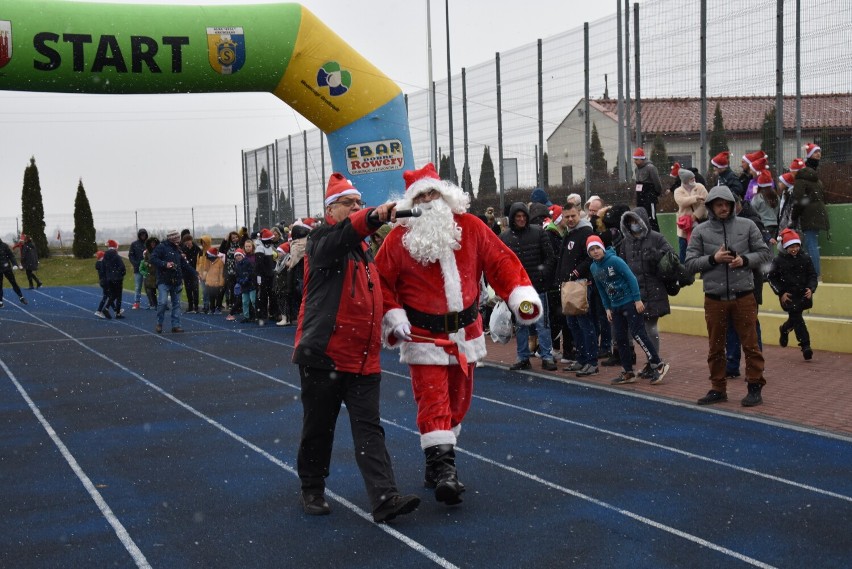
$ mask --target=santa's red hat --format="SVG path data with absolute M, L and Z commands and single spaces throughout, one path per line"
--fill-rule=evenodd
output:
M 635 160 L 646 160 L 646 155 L 642 147 L 639 147 L 634 150 L 632 158 Z
M 670 175 L 673 177 L 677 177 L 680 170 L 681 166 L 679 162 L 675 162 L 672 166 L 671 170 L 670 171 Z
M 729 167 L 729 159 L 730 151 L 724 151 L 719 153 L 711 160 L 711 164 L 716 167 L 725 169 Z
M 781 175 L 779 179 L 786 186 L 790 188 L 794 187 L 795 181 L 795 177 L 792 172 L 788 172 Z
M 791 163 L 789 168 L 791 172 L 795 173 L 806 167 L 805 161 L 800 158 L 795 158 Z
M 108 240 L 106 244 L 109 249 L 117 249 L 119 245 L 117 241 L 111 239 L 109 240 Z
M 435 180 L 440 181 L 440 177 L 437 172 L 434 165 L 430 162 L 423 167 L 417 170 L 405 171 L 403 175 L 406 187 L 406 194 L 411 187 L 411 186 L 422 180 Z
M 470 196 L 458 186 L 447 180 L 441 180 L 433 164 L 429 163 L 417 170 L 406 171 L 402 174 L 406 185 L 406 190 L 402 200 L 396 202 L 397 209 L 409 209 L 415 205 L 414 200 L 420 195 L 434 190 L 438 191 L 454 213 L 460 214 L 466 212 L 470 202 Z M 411 218 L 407 218 L 400 221 L 404 226 Z
M 762 157 L 757 159 L 750 164 L 750 168 L 754 173 L 758 174 L 767 168 L 768 164 L 768 161 L 766 157 Z
M 353 185 L 350 180 L 346 179 L 342 174 L 335 172 L 330 176 L 325 197 L 325 206 L 328 206 L 344 196 L 351 195 L 361 198 L 361 194 Z
M 555 204 L 551 206 L 549 211 L 550 217 L 555 224 L 558 224 L 562 219 L 562 214 L 563 208 L 560 206 Z
M 759 173 L 757 180 L 757 185 L 760 187 L 769 187 L 773 186 L 773 178 L 771 173 L 769 169 L 764 169 Z
M 284 242 L 275 249 L 279 252 L 279 254 L 285 255 L 289 253 L 290 251 L 290 242 Z
M 804 147 L 805 153 L 805 158 L 811 158 L 813 154 L 818 151 L 822 151 L 820 147 L 814 143 L 809 143 Z
M 311 217 L 307 217 L 302 220 L 302 223 L 312 228 L 317 224 L 315 223 L 317 223 L 315 219 Z
M 27 235 L 23 233 L 21 233 L 20 236 L 20 241 L 26 241 L 27 239 Z
M 264 227 L 261 231 L 259 236 L 261 241 L 270 241 L 274 239 L 275 235 L 272 231 Z
M 591 248 L 596 246 L 605 249 L 602 239 L 596 235 L 590 235 L 586 241 L 586 247 L 589 252 Z
M 752 164 L 757 160 L 767 157 L 766 153 L 760 150 L 754 152 L 745 154 L 742 159 L 747 162 L 750 166 Z
M 794 244 L 798 244 L 801 245 L 801 241 L 799 236 L 796 232 L 788 228 L 781 231 L 780 235 L 782 244 L 782 248 L 785 249 Z

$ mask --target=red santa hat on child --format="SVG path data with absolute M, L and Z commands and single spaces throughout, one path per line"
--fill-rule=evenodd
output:
M 711 160 L 711 164 L 716 167 L 724 169 L 729 167 L 729 159 L 730 151 L 724 151 L 719 153 Z
M 243 248 L 237 248 L 234 253 L 234 255 L 235 259 L 238 255 L 244 257 L 246 257 L 246 254 Z
M 562 219 L 562 214 L 563 208 L 560 206 L 555 204 L 550 207 L 549 214 L 554 224 L 560 223 Z
M 634 150 L 632 157 L 632 159 L 637 160 L 646 160 L 646 155 L 642 147 L 639 147 Z
M 220 257 L 224 257 L 224 255 L 220 253 L 218 248 L 216 247 L 211 247 L 207 250 L 206 254 L 211 260 Z
M 275 236 L 273 232 L 267 228 L 263 228 L 261 231 L 259 236 L 261 241 L 269 241 L 273 240 Z
M 768 161 L 766 157 L 762 157 L 757 159 L 750 163 L 750 169 L 756 174 L 758 174 L 767 168 L 768 164 Z
M 782 244 L 782 248 L 785 249 L 794 244 L 802 244 L 799 236 L 796 232 L 788 228 L 781 231 L 780 235 Z
M 586 244 L 587 252 L 591 250 L 592 247 L 599 247 L 605 249 L 602 239 L 596 235 L 591 235 L 586 239 Z
M 433 164 L 429 163 L 420 169 L 407 171 L 403 173 L 406 189 L 403 199 L 397 202 L 397 209 L 411 209 L 415 198 L 421 194 L 434 190 L 439 191 L 454 213 L 465 213 L 469 204 L 470 198 L 460 187 L 446 180 L 441 180 Z M 409 218 L 401 220 L 404 225 L 408 222 Z
M 743 161 L 747 162 L 750 165 L 756 161 L 767 157 L 766 153 L 760 150 L 754 152 L 745 154 L 743 157 Z
M 813 154 L 818 151 L 822 151 L 820 147 L 814 143 L 808 143 L 804 148 L 806 158 L 811 158 Z
M 672 166 L 671 170 L 670 171 L 670 175 L 673 177 L 677 177 L 680 170 L 681 166 L 679 162 L 675 162 Z
M 361 194 L 354 186 L 351 181 L 345 178 L 342 174 L 336 172 L 331 175 L 329 179 L 325 196 L 325 206 L 328 206 L 344 196 L 351 195 L 358 197 L 360 200 Z
M 757 185 L 760 187 L 769 187 L 773 186 L 773 177 L 769 169 L 764 169 L 759 173 L 757 180 Z
M 786 186 L 790 188 L 794 187 L 795 181 L 795 177 L 792 172 L 788 172 L 781 175 L 779 179 Z
M 105 254 L 104 251 L 98 250 L 96 253 L 96 257 L 99 261 L 100 260 L 104 257 Z
M 795 158 L 791 163 L 789 168 L 791 172 L 795 173 L 803 169 L 806 165 L 804 161 L 800 158 Z
M 284 255 L 289 254 L 291 246 L 290 247 L 290 242 L 285 242 L 281 244 L 275 249 L 280 253 L 278 254 Z
M 108 240 L 106 244 L 109 249 L 117 249 L 119 245 L 117 241 L 111 239 L 109 240 Z

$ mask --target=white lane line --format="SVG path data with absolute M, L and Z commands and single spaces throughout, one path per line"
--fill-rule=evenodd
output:
M 110 356 L 100 352 L 53 325 L 31 313 L 32 317 L 74 342 L 84 349 L 115 366 L 210 425 L 247 447 L 294 476 L 298 476 L 297 470 L 226 427 L 127 367 L 112 360 Z M 371 514 L 334 492 L 326 489 L 326 495 L 357 515 L 375 525 L 380 529 L 438 565 L 447 569 L 459 569 L 455 565 L 423 545 L 386 524 L 374 524 Z M 248 370 L 270 379 L 276 379 L 269 375 L 214 355 L 214 358 L 242 369 Z M 168 338 L 163 339 L 188 349 L 210 356 L 211 354 L 185 345 Z M 280 383 L 295 388 L 294 384 L 276 380 Z M 62 302 L 75 306 L 71 303 L 63 300 Z M 73 459 L 69 452 L 68 457 Z M 100 501 L 108 508 L 105 502 Z
M 12 372 L 1 358 L 0 365 L 14 385 L 62 455 L 74 473 L 79 479 L 114 531 L 119 539 L 133 559 L 137 567 L 141 569 L 150 569 L 150 565 L 146 558 L 111 509 L 50 424 Z

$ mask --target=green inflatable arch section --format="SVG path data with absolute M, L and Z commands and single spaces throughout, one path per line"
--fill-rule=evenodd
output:
M 326 134 L 334 170 L 349 176 L 370 204 L 377 204 L 404 190 L 401 171 L 414 168 L 406 108 L 400 88 L 301 5 L 291 3 L 227 6 L 183 6 L 86 3 L 63 0 L 2 0 L 0 7 L 0 90 L 106 94 L 144 94 L 233 92 L 270 92 L 299 112 Z

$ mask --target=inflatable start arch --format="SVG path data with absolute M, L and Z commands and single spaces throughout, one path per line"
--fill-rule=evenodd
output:
M 384 202 L 390 194 L 403 192 L 402 169 L 414 169 L 406 109 L 400 88 L 299 4 L 188 6 L 104 4 L 50 0 L 3 0 L 0 4 L 0 90 L 106 94 L 147 94 L 229 92 L 270 92 L 299 112 L 326 134 L 334 169 L 350 177 L 370 205 Z

